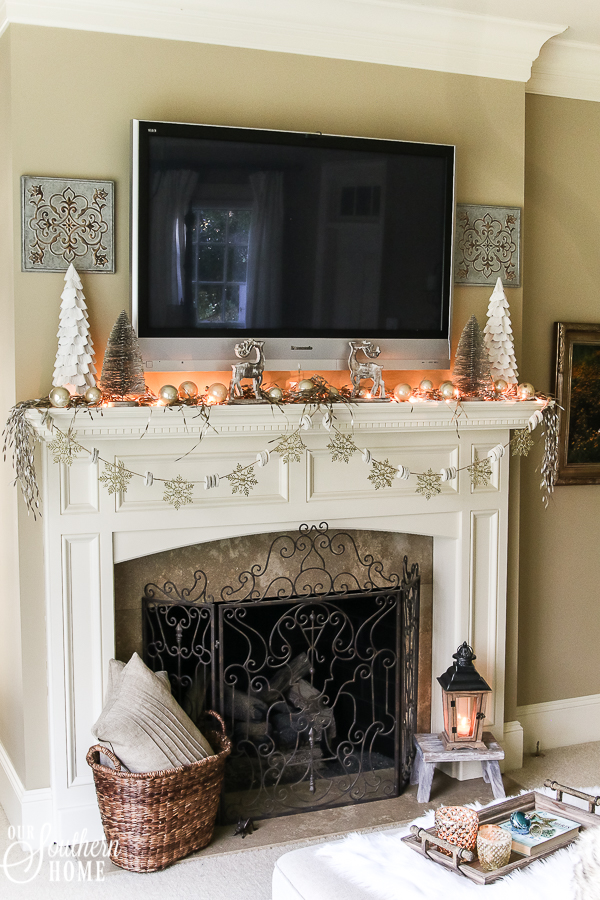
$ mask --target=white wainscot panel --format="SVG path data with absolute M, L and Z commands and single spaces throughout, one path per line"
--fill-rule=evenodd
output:
M 85 458 L 75 458 L 70 466 L 60 463 L 60 490 L 61 514 L 82 514 L 97 513 L 99 509 L 99 500 L 98 463 L 90 464 L 90 457 L 86 454 Z
M 117 494 L 117 510 L 121 512 L 158 511 L 164 512 L 173 508 L 163 500 L 165 483 L 156 479 L 173 479 L 180 474 L 182 479 L 200 483 L 194 485 L 191 503 L 181 507 L 180 512 L 187 509 L 238 505 L 244 501 L 256 504 L 288 501 L 288 467 L 277 456 L 273 456 L 268 464 L 262 468 L 256 464 L 251 471 L 259 484 L 252 489 L 248 498 L 242 492 L 233 493 L 230 482 L 222 477 L 236 470 L 238 464 L 244 467 L 256 461 L 256 452 L 239 452 L 205 453 L 177 459 L 173 454 L 131 455 L 120 454 L 115 461 L 122 461 L 126 468 L 142 475 L 151 470 L 155 480 L 151 487 L 146 487 L 143 478 L 135 477 L 130 481 L 126 494 Z M 203 483 L 206 475 L 219 474 L 221 478 L 218 487 L 206 490 Z
M 494 708 L 495 692 L 504 688 L 496 668 L 504 663 L 496 658 L 496 628 L 498 601 L 499 510 L 490 510 L 471 513 L 471 562 L 470 585 L 471 631 L 469 642 L 472 646 L 477 648 L 477 669 L 493 690 L 492 703 L 488 703 L 487 720 L 489 724 L 494 724 Z
M 348 463 L 340 462 L 332 462 L 329 450 L 321 449 L 308 452 L 309 468 L 309 478 L 308 499 L 312 501 L 345 498 L 359 498 L 376 493 L 386 497 L 410 495 L 415 493 L 417 486 L 416 476 L 412 475 L 408 481 L 395 478 L 391 488 L 376 489 L 369 479 L 373 467 L 364 463 L 360 453 L 355 453 Z M 424 473 L 430 469 L 437 474 L 442 468 L 459 465 L 459 452 L 456 446 L 447 448 L 420 446 L 408 446 L 402 449 L 396 449 L 387 447 L 377 448 L 370 445 L 373 458 L 383 462 L 387 460 L 392 466 L 405 465 L 413 472 Z M 460 474 L 453 481 L 440 484 L 442 494 L 457 495 Z
M 492 461 L 491 466 L 491 475 L 488 485 L 479 485 L 475 487 L 471 484 L 471 492 L 479 494 L 482 493 L 497 493 L 500 489 L 500 461 Z M 471 446 L 471 463 L 487 458 L 488 452 L 492 449 L 492 445 L 486 444 L 473 443 Z
M 69 787 L 92 782 L 92 773 L 86 762 L 86 754 L 92 740 L 90 729 L 102 705 L 102 655 L 100 589 L 100 534 L 86 534 L 62 537 L 63 619 L 65 653 L 64 674 L 67 703 L 67 778 Z

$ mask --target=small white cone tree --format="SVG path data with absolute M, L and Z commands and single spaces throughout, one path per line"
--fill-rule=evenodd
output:
M 65 287 L 61 295 L 61 303 L 59 319 L 58 346 L 53 377 L 53 387 L 65 386 L 73 393 L 84 394 L 87 389 L 96 384 L 94 359 L 93 342 L 89 334 L 89 328 L 87 308 L 80 278 L 72 263 L 65 274 Z
M 516 385 L 518 381 L 518 370 L 514 350 L 513 336 L 509 310 L 509 304 L 504 291 L 502 280 L 498 278 L 493 292 L 490 298 L 487 313 L 487 322 L 484 329 L 484 339 L 490 362 L 490 370 L 493 380 L 503 379 L 510 385 Z

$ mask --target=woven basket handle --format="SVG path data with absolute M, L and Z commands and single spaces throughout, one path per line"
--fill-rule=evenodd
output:
M 214 717 L 219 722 L 222 734 L 225 735 L 226 729 L 225 723 L 223 719 L 216 711 L 210 710 L 206 710 L 206 715 L 210 715 Z
M 93 768 L 94 765 L 99 764 L 99 756 L 101 752 L 112 761 L 116 771 L 121 772 L 121 762 L 117 756 L 107 747 L 103 745 L 93 745 L 88 751 L 86 755 L 86 760 L 89 766 Z

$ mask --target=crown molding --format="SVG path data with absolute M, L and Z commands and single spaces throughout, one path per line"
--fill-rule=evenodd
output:
M 559 38 L 550 42 L 543 47 L 539 57 L 533 65 L 531 78 L 527 84 L 526 91 L 530 93 L 600 102 L 600 46 Z
M 177 0 L 58 0 L 5 0 L 0 7 L 0 32 L 11 23 L 25 24 L 179 40 L 360 61 L 525 82 L 530 78 L 532 64 L 546 41 L 565 30 L 566 26 L 479 15 L 388 0 L 274 0 L 190 0 L 184 5 Z

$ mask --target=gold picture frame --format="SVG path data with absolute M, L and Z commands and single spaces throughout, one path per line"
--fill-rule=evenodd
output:
M 556 361 L 554 390 L 560 413 L 557 485 L 600 484 L 600 324 L 556 322 L 555 327 Z

